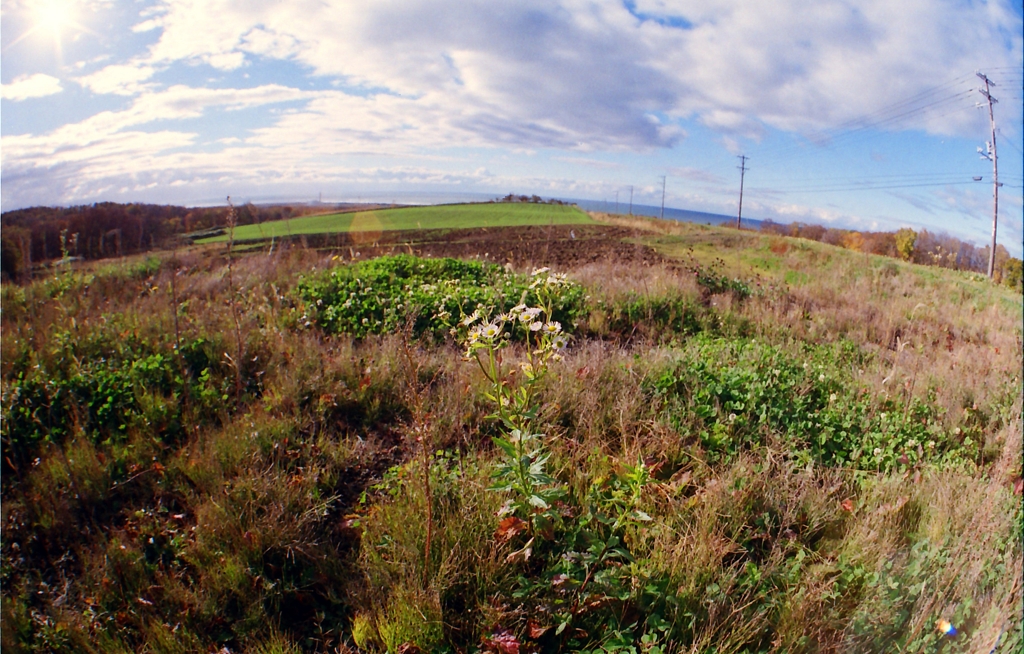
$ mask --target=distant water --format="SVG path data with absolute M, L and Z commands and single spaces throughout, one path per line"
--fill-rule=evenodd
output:
M 664 211 L 664 219 L 695 223 L 717 225 L 735 225 L 736 216 L 731 216 L 666 207 Z M 572 199 L 567 201 L 575 203 L 583 210 L 613 213 L 627 214 L 630 209 L 628 203 L 619 203 L 616 209 L 616 202 Z M 639 216 L 656 217 L 661 217 L 661 206 L 632 204 L 632 213 Z M 746 228 L 760 228 L 761 221 L 743 217 L 742 226 Z

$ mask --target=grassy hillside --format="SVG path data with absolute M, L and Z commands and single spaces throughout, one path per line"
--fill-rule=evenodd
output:
M 455 229 L 560 224 L 588 224 L 593 221 L 584 213 L 572 206 L 523 203 L 494 203 L 413 207 L 311 216 L 237 227 L 233 237 L 239 241 L 288 237 L 303 234 L 320 234 L 342 232 L 369 232 L 432 229 Z M 227 234 L 199 240 L 198 243 L 223 242 L 228 240 Z
M 241 254 L 207 248 L 68 271 L 21 286 L 2 286 L 2 645 L 5 651 L 62 652 L 701 652 L 1018 652 L 1022 645 L 1022 305 L 1020 295 L 968 274 L 906 264 L 796 239 L 653 221 L 620 221 L 615 229 L 589 226 L 549 249 L 554 231 L 539 226 L 536 241 L 516 231 L 515 253 L 534 246 L 535 257 L 495 266 L 501 234 L 490 229 L 477 257 L 464 260 L 403 256 L 349 261 L 357 252 L 284 248 Z M 490 211 L 553 207 L 478 205 Z M 955 638 L 938 631 L 940 620 L 956 625 Z

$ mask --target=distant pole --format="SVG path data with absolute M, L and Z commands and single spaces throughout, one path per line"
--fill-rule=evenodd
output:
M 632 215 L 632 209 L 633 191 L 633 187 L 631 184 L 630 188 L 630 192 L 629 211 L 629 215 Z
M 998 209 L 998 189 L 1000 185 L 998 181 L 998 161 L 996 145 L 996 126 L 994 118 L 993 104 L 999 101 L 990 95 L 990 86 L 996 86 L 986 76 L 978 71 L 977 76 L 985 82 L 985 90 L 978 90 L 987 99 L 990 120 L 991 134 L 991 139 L 986 152 L 982 154 L 982 158 L 990 159 L 993 164 L 993 209 L 992 238 L 988 269 L 988 275 L 990 279 L 994 278 Z
M 617 189 L 616 193 L 615 210 L 615 214 L 619 214 L 619 192 Z
M 666 176 L 662 175 L 663 186 L 663 190 L 661 208 L 661 212 L 660 217 L 663 221 L 664 215 L 665 196 Z
M 737 168 L 741 169 L 741 182 L 739 200 L 739 207 L 736 225 L 736 229 L 741 229 L 742 203 L 745 172 L 747 169 L 745 162 L 747 158 L 744 154 L 738 156 L 741 160 L 741 166 Z

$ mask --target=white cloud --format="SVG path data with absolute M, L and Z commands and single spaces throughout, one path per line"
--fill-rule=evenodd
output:
M 225 53 L 210 54 L 204 57 L 204 61 L 214 68 L 224 71 L 229 71 L 241 67 L 245 62 L 245 55 L 241 52 L 229 52 Z
M 150 52 L 154 61 L 198 60 L 226 70 L 241 66 L 245 53 L 298 60 L 319 74 L 425 101 L 423 106 L 445 105 L 461 115 L 462 127 L 496 143 L 575 148 L 580 150 L 665 147 L 681 138 L 669 125 L 650 122 L 652 111 L 679 117 L 695 115 L 713 129 L 736 137 L 759 138 L 766 126 L 802 131 L 824 129 L 887 106 L 956 73 L 987 65 L 1012 65 L 1021 55 L 1020 21 L 1004 2 L 958 5 L 929 0 L 843 2 L 787 0 L 765 3 L 695 0 L 651 0 L 637 3 L 637 11 L 660 19 L 683 18 L 693 26 L 687 30 L 636 19 L 619 3 L 524 2 L 506 7 L 483 2 L 450 3 L 439 0 L 411 0 L 398 4 L 294 2 L 237 4 L 224 0 L 192 0 L 162 5 L 161 36 Z M 962 132 L 980 119 L 975 113 L 960 111 L 949 115 L 938 111 L 920 111 L 898 125 L 944 133 Z
M 679 94 L 679 111 L 695 111 L 710 125 L 726 130 L 746 127 L 742 117 L 786 130 L 822 129 L 871 113 L 955 76 L 984 66 L 1019 65 L 1021 54 L 1020 20 L 1006 2 L 954 3 L 931 0 L 863 0 L 858 3 L 782 1 L 757 3 L 720 1 L 660 0 L 638 2 L 638 9 L 653 16 L 685 18 L 694 26 L 686 31 L 644 22 L 642 28 L 655 34 L 665 49 L 664 65 L 682 71 L 675 77 L 689 92 Z M 911 114 L 898 127 L 920 127 L 936 133 L 962 133 L 976 118 L 968 111 L 945 114 L 949 106 Z M 962 103 L 963 110 L 974 101 Z
M 6 100 L 17 101 L 47 96 L 59 93 L 63 90 L 59 79 L 45 74 L 34 74 L 32 75 L 23 75 L 16 78 L 9 84 L 2 85 L 2 98 Z
M 161 25 L 161 21 L 157 19 L 150 19 L 132 26 L 131 31 L 135 33 L 142 33 L 151 31 L 160 27 Z
M 145 90 L 146 86 L 140 83 L 150 80 L 156 71 L 152 66 L 130 63 L 109 65 L 93 73 L 76 79 L 79 84 L 97 94 L 133 95 Z
M 644 61 L 653 54 L 636 34 L 620 33 L 621 12 L 611 4 L 593 16 L 551 9 L 546 3 L 531 3 L 498 9 L 487 3 L 470 3 L 457 6 L 434 1 L 405 3 L 401 8 L 354 4 L 331 5 L 315 2 L 283 3 L 238 6 L 221 2 L 174 3 L 161 18 L 162 35 L 150 52 L 150 61 L 161 66 L 171 61 L 202 61 L 214 63 L 231 56 L 230 66 L 237 66 L 242 53 L 293 59 L 320 75 L 418 100 L 407 109 L 428 116 L 450 115 L 446 122 L 496 145 L 555 147 L 582 149 L 645 149 L 673 144 L 683 136 L 677 126 L 650 119 L 652 114 L 671 103 L 667 80 Z
M 71 201 L 85 188 L 110 188 L 110 180 L 141 175 L 174 176 L 196 168 L 215 167 L 224 175 L 251 167 L 255 155 L 248 149 L 235 148 L 237 154 L 216 162 L 216 154 L 187 152 L 189 148 L 201 142 L 195 132 L 164 129 L 142 131 L 140 127 L 163 121 L 199 118 L 209 110 L 231 111 L 315 97 L 308 93 L 277 85 L 267 85 L 250 89 L 216 89 L 194 88 L 178 85 L 161 92 L 140 96 L 126 110 L 100 112 L 80 122 L 68 124 L 42 135 L 27 134 L 3 136 L 3 201 L 8 202 L 17 197 L 30 198 L 38 193 L 39 179 L 45 179 L 47 192 L 66 184 L 65 191 L 58 192 L 60 201 Z
M 619 169 L 623 168 L 623 164 L 619 163 L 596 159 L 580 157 L 556 157 L 551 160 L 577 165 L 581 165 L 601 169 Z
M 255 27 L 243 37 L 240 47 L 246 52 L 270 58 L 281 59 L 286 59 L 295 55 L 300 49 L 300 42 L 291 35 L 283 34 L 261 27 Z

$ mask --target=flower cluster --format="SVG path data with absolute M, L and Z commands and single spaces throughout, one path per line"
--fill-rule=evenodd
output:
M 540 307 L 529 307 L 521 303 L 507 311 L 492 317 L 488 316 L 478 308 L 470 314 L 463 317 L 452 331 L 454 335 L 459 335 L 460 330 L 466 330 L 462 339 L 466 347 L 466 358 L 474 357 L 477 351 L 484 349 L 499 349 L 505 347 L 518 331 L 522 333 L 530 349 L 531 356 L 542 356 L 560 360 L 564 349 L 568 346 L 569 340 L 558 321 L 549 319 L 548 311 Z
M 530 289 L 558 289 L 562 287 L 572 285 L 564 273 L 551 273 L 548 267 L 542 268 L 534 269 L 531 274 L 533 280 L 530 285 Z

